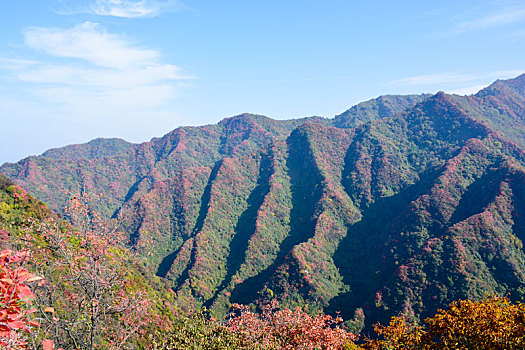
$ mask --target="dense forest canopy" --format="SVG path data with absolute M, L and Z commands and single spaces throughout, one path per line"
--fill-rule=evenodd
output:
M 1 166 L 0 185 L 0 247 L 33 252 L 24 269 L 52 284 L 32 285 L 40 318 L 49 314 L 34 341 L 69 342 L 65 346 L 88 348 L 95 343 L 108 347 L 126 341 L 143 346 L 182 346 L 183 339 L 195 337 L 194 325 L 201 325 L 205 341 L 224 335 L 223 348 L 266 343 L 278 347 L 297 336 L 311 344 L 333 344 L 333 348 L 350 347 L 360 334 L 371 334 L 377 321 L 388 326 L 374 328 L 384 338 L 366 343 L 369 348 L 403 347 L 406 341 L 425 349 L 433 340 L 445 345 L 450 330 L 444 320 L 477 312 L 485 318 L 496 317 L 487 310 L 508 316 L 505 322 L 520 323 L 525 295 L 525 151 L 525 74 L 512 80 L 498 81 L 471 97 L 439 93 L 432 95 L 384 96 L 357 105 L 333 119 L 313 118 L 280 121 L 257 115 L 243 114 L 209 126 L 180 128 L 149 142 L 134 145 L 119 139 L 98 139 L 82 145 L 68 146 Z M 96 282 L 73 278 L 93 268 L 105 282 L 97 285 L 103 295 L 117 294 L 119 298 L 82 297 L 83 286 Z M 97 308 L 111 315 L 100 329 L 95 322 L 72 326 L 73 319 L 81 319 Z M 219 321 L 228 316 L 236 304 L 238 313 L 226 323 L 214 323 L 204 314 L 185 315 L 203 308 Z M 273 320 L 300 319 L 298 328 L 275 330 Z M 244 330 L 268 327 L 267 334 L 254 339 Z M 318 328 L 323 337 L 304 337 L 308 327 Z M 3 254 L 6 269 L 10 268 L 11 252 Z M 73 315 L 70 309 L 78 302 L 85 306 Z M 512 338 L 506 346 L 519 346 L 523 340 Z M 448 311 L 436 312 L 459 299 Z M 453 346 L 468 348 L 471 340 Z M 161 333 L 165 325 L 170 336 Z

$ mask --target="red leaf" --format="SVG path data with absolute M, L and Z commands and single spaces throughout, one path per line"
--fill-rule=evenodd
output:
M 31 291 L 29 287 L 24 285 L 20 285 L 18 288 L 19 292 L 19 297 L 22 299 L 30 299 L 34 297 L 35 296 L 33 292 Z
M 19 321 L 10 321 L 12 322 L 8 322 L 8 326 L 12 329 L 24 329 L 26 326 L 23 322 Z
M 54 341 L 52 340 L 46 339 L 42 341 L 43 350 L 53 350 L 54 348 Z

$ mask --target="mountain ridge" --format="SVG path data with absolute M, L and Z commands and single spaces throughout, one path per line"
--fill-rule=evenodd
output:
M 509 293 L 520 301 L 525 297 L 525 255 L 521 241 L 525 238 L 524 205 L 525 154 L 521 146 L 520 132 L 525 129 L 523 85 L 525 74 L 513 80 L 499 81 L 472 97 L 443 94 L 381 97 L 358 105 L 332 120 L 319 118 L 278 122 L 266 117 L 243 114 L 212 125 L 177 129 L 149 143 L 132 146 L 124 152 L 101 159 L 57 160 L 33 157 L 12 165 L 2 165 L 9 175 L 47 196 L 65 189 L 72 191 L 85 189 L 105 192 L 101 211 L 108 217 L 120 212 L 129 214 L 126 226 L 134 248 L 144 255 L 149 265 L 173 287 L 179 304 L 188 309 L 205 305 L 217 315 L 225 314 L 232 302 L 257 304 L 276 297 L 285 305 L 307 304 L 316 309 L 340 313 L 352 322 L 363 321 L 366 328 L 399 313 L 415 318 L 425 317 L 454 299 L 480 297 L 485 293 Z M 51 203 L 60 203 L 59 195 Z

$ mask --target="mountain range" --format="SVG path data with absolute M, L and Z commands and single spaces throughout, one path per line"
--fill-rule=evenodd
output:
M 0 166 L 0 171 L 60 214 L 70 193 L 88 192 L 103 195 L 94 207 L 107 218 L 121 216 L 132 247 L 145 257 L 147 265 L 168 281 L 180 306 L 188 309 L 205 306 L 217 315 L 224 315 L 233 303 L 254 304 L 277 298 L 284 305 L 308 304 L 312 309 L 341 314 L 357 330 L 379 321 L 386 323 L 392 315 L 402 314 L 419 320 L 456 299 L 481 297 L 488 293 L 510 293 L 511 299 L 525 300 L 525 151 L 525 74 L 513 79 L 498 81 L 470 97 L 442 93 L 401 96 L 383 96 L 357 105 L 332 119 L 315 117 L 291 120 L 275 120 L 259 115 L 244 114 L 223 120 L 217 124 L 198 127 L 182 127 L 148 142 L 134 144 L 118 139 L 97 139 L 85 144 L 60 148 Z

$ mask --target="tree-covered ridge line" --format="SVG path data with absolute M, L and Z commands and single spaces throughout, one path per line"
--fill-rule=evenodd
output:
M 430 315 L 453 300 L 479 297 L 487 293 L 511 293 L 512 298 L 522 300 L 524 292 L 523 218 L 523 150 L 508 140 L 507 120 L 520 124 L 524 75 L 513 80 L 500 82 L 476 96 L 463 98 L 440 93 L 431 97 L 409 98 L 416 104 L 389 116 L 382 115 L 387 102 L 392 106 L 407 106 L 392 97 L 372 102 L 350 111 L 360 125 L 352 127 L 322 119 L 304 122 L 277 122 L 264 117 L 244 115 L 225 120 L 217 125 L 178 129 L 159 139 L 103 160 L 83 159 L 78 161 L 31 159 L 14 166 L 24 170 L 14 174 L 53 196 L 58 204 L 60 188 L 104 193 L 101 209 L 108 216 L 127 213 L 126 229 L 135 247 L 147 261 L 149 266 L 169 282 L 181 307 L 189 309 L 206 305 L 217 315 L 223 315 L 233 302 L 261 304 L 276 298 L 285 306 L 308 304 L 313 308 L 333 313 L 339 311 L 354 329 L 370 328 L 375 321 L 387 322 L 390 316 L 400 314 L 417 319 Z M 515 107 L 498 109 L 500 124 L 495 125 L 492 106 L 513 100 Z
M 90 189 L 97 183 L 97 190 L 104 190 L 106 197 L 97 210 L 108 216 L 115 214 L 123 204 L 131 198 L 136 191 L 148 191 L 154 183 L 171 177 L 184 168 L 199 166 L 211 166 L 225 156 L 242 156 L 252 153 L 274 141 L 285 139 L 293 129 L 307 122 L 313 122 L 350 128 L 367 121 L 391 115 L 428 97 L 427 95 L 409 95 L 405 96 L 385 96 L 359 104 L 334 119 L 314 117 L 286 120 L 276 120 L 260 115 L 246 114 L 224 119 L 217 124 L 194 127 L 180 127 L 165 135 L 140 144 L 131 144 L 121 139 L 95 139 L 85 144 L 68 146 L 47 151 L 40 156 L 32 156 L 15 163 L 7 163 L 1 166 L 0 170 L 39 198 L 45 201 L 55 210 L 62 211 L 64 205 L 67 201 L 66 191 L 78 192 L 85 188 Z M 51 169 L 59 169 L 59 174 L 53 175 Z M 119 182 L 107 181 L 119 177 Z
M 523 98 L 525 91 L 525 74 L 514 79 L 506 80 L 499 80 L 488 87 L 471 96 L 451 96 L 456 102 L 466 113 L 489 126 L 493 129 L 499 132 L 506 138 L 516 143 L 523 148 L 525 147 L 525 102 Z
M 68 159 L 72 160 L 79 159 L 95 159 L 109 157 L 124 152 L 133 146 L 133 144 L 118 138 L 98 138 L 83 144 L 79 144 L 71 145 L 60 148 L 56 148 L 45 151 L 41 156 L 46 158 L 59 159 Z

